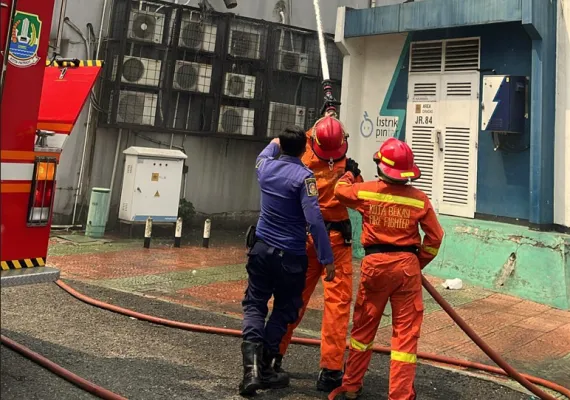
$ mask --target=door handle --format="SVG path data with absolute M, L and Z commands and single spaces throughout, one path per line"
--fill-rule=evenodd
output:
M 444 148 L 443 149 L 443 144 L 441 136 L 441 130 L 436 130 L 436 134 L 437 142 L 440 152 L 443 152 Z

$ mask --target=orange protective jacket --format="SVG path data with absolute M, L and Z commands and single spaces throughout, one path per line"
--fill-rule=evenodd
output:
M 334 163 L 332 170 L 327 162 L 322 160 L 316 156 L 312 149 L 311 142 L 311 131 L 307 131 L 307 140 L 306 151 L 302 158 L 302 162 L 313 172 L 317 182 L 317 186 L 319 194 L 319 203 L 324 221 L 337 222 L 348 219 L 349 215 L 346 206 L 342 205 L 335 197 L 334 192 L 334 188 L 339 178 L 343 176 L 345 172 L 346 163 L 346 159 Z
M 425 193 L 409 185 L 387 184 L 380 180 L 356 183 L 352 173 L 348 172 L 339 179 L 334 191 L 336 197 L 346 205 L 359 211 L 363 217 L 363 226 L 361 242 L 364 247 L 377 244 L 389 244 L 397 246 L 417 246 L 420 250 L 418 256 L 422 269 L 434 259 L 438 252 L 443 239 L 444 233 L 429 199 Z M 425 234 L 423 242 L 418 227 L 418 223 Z
M 346 343 L 346 337 L 349 323 L 352 297 L 352 246 L 347 246 L 340 232 L 331 231 L 330 236 L 331 244 L 333 249 L 336 278 L 331 282 L 323 282 L 325 302 L 323 312 L 323 319 L 321 331 L 321 354 L 320 367 L 335 370 L 342 370 Z M 303 163 L 312 170 L 316 179 L 319 196 L 319 204 L 324 220 L 330 222 L 339 222 L 350 218 L 346 206 L 341 204 L 334 194 L 334 188 L 339 178 L 345 174 L 346 159 L 334 163 L 332 169 L 327 161 L 319 159 L 312 150 L 310 130 L 307 134 L 307 146 L 306 151 L 302 158 Z M 307 243 L 307 252 L 309 260 L 302 305 L 298 319 L 294 324 L 290 324 L 280 346 L 280 354 L 284 355 L 290 343 L 293 332 L 302 320 L 311 297 L 319 281 L 324 276 L 324 269 L 316 257 L 312 239 L 309 235 Z

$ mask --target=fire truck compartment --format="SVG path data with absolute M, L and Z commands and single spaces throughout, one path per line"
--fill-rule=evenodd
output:
M 5 270 L 0 272 L 0 285 L 2 288 L 34 284 L 47 283 L 55 281 L 59 279 L 60 275 L 60 270 L 52 267 L 36 267 L 34 268 L 26 268 Z

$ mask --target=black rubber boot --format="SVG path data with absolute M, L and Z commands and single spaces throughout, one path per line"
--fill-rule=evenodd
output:
M 276 355 L 264 349 L 261 373 L 262 389 L 279 389 L 288 387 L 290 380 L 288 374 L 284 372 L 278 372 L 274 369 L 276 365 L 272 363 L 275 359 Z
M 239 393 L 243 396 L 251 396 L 256 394 L 256 391 L 262 387 L 261 372 L 263 353 L 263 345 L 259 343 L 244 341 L 241 347 L 243 358 L 243 379 L 239 386 Z
M 317 391 L 330 392 L 342 385 L 343 376 L 343 372 L 339 370 L 331 370 L 324 368 L 320 371 L 317 381 Z

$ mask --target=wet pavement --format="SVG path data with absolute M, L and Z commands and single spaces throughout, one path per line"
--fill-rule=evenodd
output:
M 241 302 L 246 285 L 245 254 L 243 243 L 244 232 L 229 232 L 213 231 L 210 249 L 202 248 L 200 231 L 194 231 L 184 242 L 181 248 L 173 248 L 171 238 L 153 239 L 150 249 L 142 249 L 142 239 L 126 240 L 111 236 L 108 243 L 78 244 L 53 238 L 48 262 L 61 268 L 63 277 L 115 290 L 163 300 L 228 316 L 237 319 L 241 318 Z M 428 278 L 476 332 L 516 368 L 523 372 L 551 380 L 566 387 L 570 387 L 570 312 L 555 309 L 539 304 L 467 285 L 461 290 L 446 290 L 441 287 L 441 280 L 428 276 Z M 428 294 L 424 293 L 426 315 L 419 344 L 420 351 L 494 365 L 453 322 Z M 296 332 L 311 337 L 319 337 L 323 302 L 322 288 L 319 284 L 310 302 L 306 316 Z M 377 344 L 390 346 L 391 321 L 388 315 L 382 321 L 376 339 Z M 359 278 L 359 261 L 355 259 L 353 276 L 355 291 Z
M 213 400 L 241 399 L 236 393 L 240 371 L 239 338 L 194 333 L 155 325 L 102 310 L 85 304 L 73 298 L 53 284 L 2 289 L 2 333 L 79 375 L 130 399 L 152 400 L 171 399 Z M 1 399 L 6 400 L 70 400 L 95 398 L 2 346 L 1 353 Z M 472 377 L 456 372 L 421 364 L 418 368 L 416 387 L 421 400 L 452 399 L 479 399 L 526 400 L 529 396 L 493 382 Z M 69 281 L 73 287 L 92 297 L 138 311 L 181 321 L 239 329 L 240 321 L 230 317 L 74 281 Z M 285 363 L 292 374 L 291 387 L 283 390 L 261 392 L 256 398 L 262 400 L 277 400 L 326 399 L 326 396 L 316 391 L 314 385 L 319 354 L 317 348 L 293 345 Z M 388 365 L 388 356 L 375 355 L 366 379 L 363 399 L 386 400 Z

